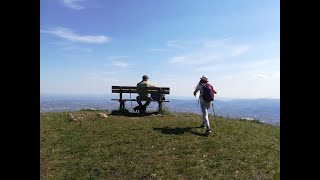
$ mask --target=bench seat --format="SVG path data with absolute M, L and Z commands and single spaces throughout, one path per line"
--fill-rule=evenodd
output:
M 110 100 L 123 101 L 138 101 L 135 99 L 112 99 Z M 138 100 L 141 101 L 151 101 L 158 102 L 159 100 Z M 162 102 L 171 102 L 168 100 L 160 100 Z
M 153 93 L 159 95 L 159 98 L 161 95 L 170 94 L 170 88 L 168 87 L 139 87 L 139 88 L 135 86 L 112 86 L 112 93 L 119 93 L 119 98 L 117 99 L 110 99 L 112 100 L 119 101 L 120 105 L 120 106 L 119 110 L 122 111 L 125 109 L 125 102 L 128 101 L 138 101 L 137 99 L 123 99 L 122 96 L 124 93 L 129 94 L 138 94 L 138 92 L 149 93 L 149 94 Z M 165 102 L 171 102 L 168 100 L 162 100 L 142 99 L 140 100 L 139 98 L 139 101 L 148 101 L 158 102 L 159 104 L 159 112 L 162 111 L 162 103 Z

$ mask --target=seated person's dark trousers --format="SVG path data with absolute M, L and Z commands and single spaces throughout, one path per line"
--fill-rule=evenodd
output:
M 140 107 L 146 107 L 152 102 L 150 101 L 146 101 L 146 102 L 143 106 L 140 100 L 144 99 L 148 100 L 146 99 L 151 99 L 148 97 L 140 98 L 138 95 L 137 99 L 137 103 L 138 103 Z
M 142 105 L 141 101 L 137 101 L 137 104 L 138 102 L 139 106 L 142 106 L 140 107 L 144 106 L 147 107 L 150 103 L 150 101 L 148 101 L 143 105 Z

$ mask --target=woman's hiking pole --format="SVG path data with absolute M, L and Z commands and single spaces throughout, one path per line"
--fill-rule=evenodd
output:
M 216 113 L 215 114 L 214 107 L 213 103 L 212 101 L 212 106 L 214 117 L 216 123 L 215 124 L 217 128 L 217 126 Z

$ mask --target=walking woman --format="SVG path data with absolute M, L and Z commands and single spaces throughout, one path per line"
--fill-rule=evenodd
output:
M 211 133 L 211 129 L 208 114 L 208 109 L 210 108 L 211 102 L 212 101 L 214 100 L 214 94 L 218 94 L 217 93 L 209 83 L 208 78 L 207 76 L 203 75 L 200 79 L 199 83 L 198 84 L 193 93 L 196 98 L 196 96 L 198 91 L 200 91 L 200 96 L 199 96 L 202 113 L 203 121 L 201 125 L 201 127 L 205 127 L 206 129 L 206 130 L 205 134 L 209 134 Z

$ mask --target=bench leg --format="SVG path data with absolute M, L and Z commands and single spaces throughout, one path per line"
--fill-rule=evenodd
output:
M 123 111 L 125 108 L 125 102 L 124 101 L 120 101 L 120 111 Z
M 159 112 L 163 111 L 162 110 L 162 102 L 160 101 L 158 101 L 159 105 Z

